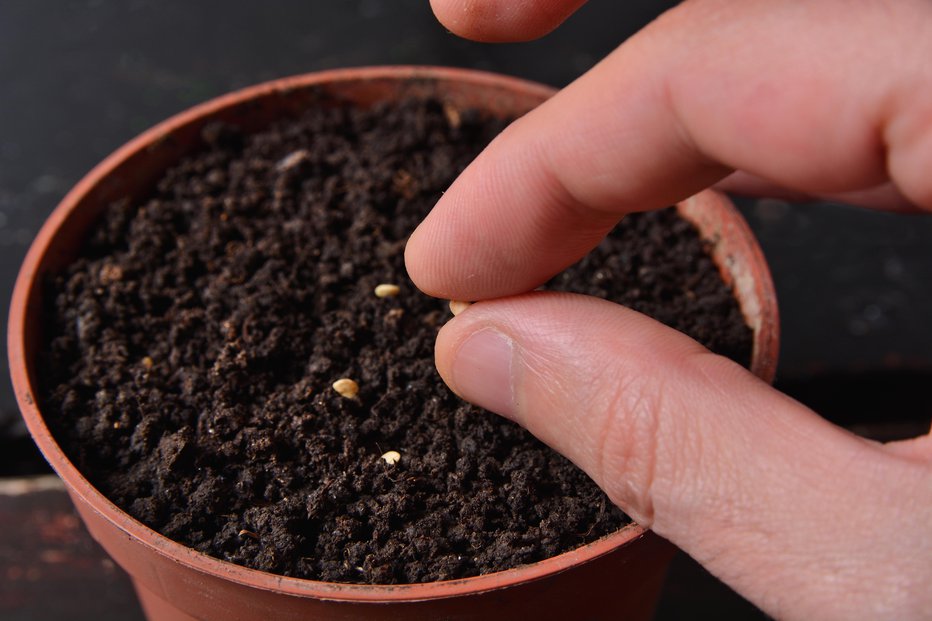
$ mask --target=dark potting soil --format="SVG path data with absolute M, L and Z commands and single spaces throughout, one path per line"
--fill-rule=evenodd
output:
M 446 302 L 421 295 L 408 281 L 402 260 L 405 239 L 460 171 L 503 126 L 471 112 L 446 110 L 437 102 L 408 102 L 365 112 L 342 109 L 315 110 L 251 136 L 217 125 L 204 130 L 205 148 L 168 171 L 148 201 L 113 205 L 90 235 L 79 259 L 48 284 L 43 409 L 57 439 L 82 472 L 110 499 L 151 528 L 207 554 L 260 570 L 319 580 L 360 583 L 413 583 L 467 577 L 537 561 L 602 537 L 630 522 L 580 470 L 513 424 L 458 400 L 442 383 L 434 368 L 432 348 L 437 330 L 450 317 Z M 628 217 L 597 251 L 553 281 L 550 287 L 603 296 L 650 314 L 745 364 L 750 359 L 751 333 L 692 227 L 670 210 Z M 359 383 L 358 398 L 342 398 L 330 385 L 344 376 Z M 377 298 L 372 291 L 381 282 L 400 286 L 398 297 Z M 379 457 L 390 450 L 402 456 L 394 465 Z

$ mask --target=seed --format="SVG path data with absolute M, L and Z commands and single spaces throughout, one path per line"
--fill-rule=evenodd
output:
M 146 369 L 150 369 L 153 367 L 154 363 L 153 359 L 149 356 L 145 356 L 142 360 L 142 364 Z
M 400 460 L 401 456 L 399 452 L 392 450 L 383 453 L 380 458 L 390 465 L 394 465 Z
M 451 312 L 455 316 L 459 314 L 468 308 L 472 303 L 464 301 L 451 300 L 449 303 L 449 307 Z
M 305 149 L 300 149 L 291 153 L 285 157 L 276 164 L 276 170 L 279 172 L 286 172 L 300 165 L 304 162 L 310 159 L 310 153 Z
M 359 386 L 354 380 L 347 378 L 342 378 L 337 380 L 332 384 L 332 388 L 343 397 L 352 399 L 356 397 L 359 391 Z
M 451 128 L 456 129 L 460 127 L 462 121 L 460 111 L 451 103 L 447 102 L 443 104 L 443 112 Z
M 376 286 L 374 290 L 375 295 L 380 298 L 393 297 L 399 296 L 400 290 L 399 285 L 383 283 Z
M 238 537 L 248 537 L 258 541 L 260 537 L 258 534 L 252 531 L 245 529 L 241 529 L 238 533 Z

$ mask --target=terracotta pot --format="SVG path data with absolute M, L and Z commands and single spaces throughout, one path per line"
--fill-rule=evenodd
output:
M 223 96 L 175 116 L 131 141 L 90 172 L 62 201 L 34 241 L 18 277 L 10 315 L 8 344 L 13 383 L 24 418 L 40 449 L 67 485 L 68 491 L 91 534 L 130 575 L 149 619 L 355 619 L 588 618 L 645 619 L 650 617 L 674 547 L 636 524 L 572 552 L 512 570 L 461 580 L 414 585 L 384 586 L 346 585 L 282 577 L 241 567 L 200 554 L 145 527 L 110 502 L 75 469 L 49 432 L 34 398 L 40 333 L 43 277 L 71 262 L 87 228 L 114 199 L 144 197 L 164 170 L 200 144 L 201 127 L 219 119 L 253 130 L 318 103 L 321 91 L 364 106 L 394 97 L 435 95 L 460 107 L 475 107 L 497 115 L 517 115 L 530 110 L 554 93 L 551 88 L 507 77 L 455 69 L 408 67 L 385 67 L 325 72 L 275 81 Z M 698 224 L 706 238 L 715 241 L 715 256 L 726 279 L 734 283 L 740 304 L 755 332 L 753 371 L 765 381 L 772 380 L 776 361 L 778 333 L 775 298 L 769 272 L 756 241 L 734 207 L 722 195 L 706 192 L 681 204 L 681 213 Z

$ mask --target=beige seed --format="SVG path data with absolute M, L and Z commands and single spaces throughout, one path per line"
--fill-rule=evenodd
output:
M 291 153 L 285 157 L 276 164 L 276 170 L 280 172 L 288 171 L 298 166 L 304 162 L 310 159 L 310 153 L 305 149 L 300 149 Z
M 347 378 L 342 378 L 337 380 L 332 384 L 332 388 L 343 397 L 348 398 L 355 398 L 359 391 L 359 386 L 354 380 Z
M 142 364 L 147 370 L 152 368 L 154 364 L 154 363 L 153 359 L 149 356 L 145 356 L 142 360 Z
M 460 111 L 451 103 L 447 102 L 443 104 L 443 112 L 451 128 L 456 129 L 460 127 L 462 121 Z
M 241 529 L 238 533 L 238 537 L 247 537 L 251 538 L 255 540 L 259 540 L 260 538 L 258 534 L 252 531 L 245 529 Z
M 400 460 L 401 456 L 399 452 L 392 450 L 383 453 L 380 458 L 390 465 L 394 465 Z
M 451 300 L 449 303 L 449 308 L 453 315 L 455 316 L 459 314 L 468 308 L 472 303 L 464 301 Z
M 393 284 L 384 283 L 376 286 L 374 290 L 375 295 L 380 298 L 395 297 L 399 295 L 400 291 L 400 286 Z

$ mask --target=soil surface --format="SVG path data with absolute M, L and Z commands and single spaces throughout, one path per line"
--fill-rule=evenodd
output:
M 412 583 L 468 577 L 534 562 L 597 539 L 630 522 L 581 471 L 513 424 L 458 400 L 441 382 L 434 368 L 432 348 L 437 330 L 450 317 L 446 302 L 421 295 L 407 279 L 402 254 L 407 236 L 461 170 L 503 126 L 471 112 L 450 110 L 431 100 L 366 111 L 314 110 L 249 137 L 224 126 L 204 130 L 205 148 L 167 172 L 148 201 L 114 204 L 91 234 L 79 260 L 47 285 L 43 411 L 66 453 L 105 495 L 145 524 L 204 553 L 254 568 L 291 576 L 351 583 Z M 671 211 L 628 217 L 598 250 L 549 286 L 602 296 L 648 313 L 746 365 L 752 336 L 694 230 Z M 330 387 L 338 378 L 352 378 L 360 386 L 357 398 L 344 398 Z M 379 283 L 397 284 L 399 296 L 379 298 L 372 293 Z M 401 456 L 393 465 L 380 457 L 390 450 Z

